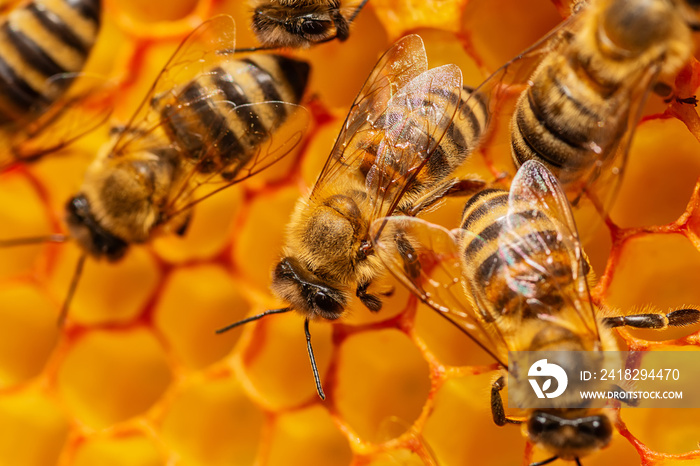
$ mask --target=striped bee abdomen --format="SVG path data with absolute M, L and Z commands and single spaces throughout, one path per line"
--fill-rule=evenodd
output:
M 566 245 L 559 236 L 557 226 L 541 211 L 535 210 L 527 203 L 513 207 L 509 202 L 509 193 L 503 190 L 487 189 L 472 197 L 465 207 L 462 219 L 462 228 L 467 230 L 462 245 L 464 271 L 475 295 L 485 296 L 487 303 L 480 303 L 480 310 L 486 318 L 493 319 L 508 315 L 520 315 L 526 318 L 561 307 L 564 303 L 560 290 L 572 284 L 570 257 Z M 533 267 L 533 264 L 549 264 L 546 274 Z M 547 311 L 540 308 L 530 308 L 535 301 L 547 306 Z
M 96 40 L 100 25 L 101 0 L 35 0 L 9 12 L 0 25 L 0 121 L 8 122 L 29 118 L 40 114 L 61 96 L 71 82 L 71 76 L 60 76 L 65 73 L 75 73 L 81 71 Z
M 473 88 L 464 86 L 459 95 L 440 89 L 434 89 L 423 98 L 422 102 L 410 102 L 411 112 L 404 112 L 397 106 L 396 111 L 386 111 L 372 124 L 377 131 L 384 131 L 389 134 L 388 141 L 397 141 L 402 146 L 408 140 L 414 150 L 424 150 L 422 156 L 427 158 L 425 164 L 407 188 L 404 202 L 397 208 L 401 210 L 412 204 L 414 196 L 419 196 L 433 189 L 436 184 L 452 175 L 476 147 L 488 124 L 488 116 L 486 104 L 479 94 L 473 94 Z M 382 144 L 383 151 L 378 156 L 386 158 L 379 163 L 376 159 L 380 148 L 376 145 L 364 145 L 364 138 L 361 146 L 356 149 L 364 151 L 365 155 L 359 166 L 359 172 L 362 177 L 367 177 L 370 169 L 380 163 L 383 171 L 381 178 L 386 184 L 385 191 L 404 187 L 399 183 L 390 182 L 408 176 L 416 160 L 411 159 L 414 154 L 404 158 L 402 149 L 390 150 Z M 414 110 L 421 105 L 426 108 L 431 107 L 444 112 L 444 108 L 454 108 L 456 103 L 458 107 L 453 120 L 443 133 L 428 134 L 428 130 L 434 130 L 433 116 L 422 116 Z M 433 148 L 432 153 L 427 153 L 427 148 Z M 414 118 L 407 118 L 407 113 Z
M 518 167 L 528 160 L 535 159 L 546 165 L 564 185 L 577 180 L 590 171 L 597 160 L 604 159 L 613 153 L 626 127 L 627 113 L 617 108 L 612 112 L 610 105 L 627 105 L 627 103 L 613 97 L 619 86 L 612 83 L 600 83 L 582 61 L 562 54 L 551 54 L 540 65 L 531 78 L 531 86 L 521 94 L 511 121 L 511 141 L 513 160 Z M 616 121 L 609 121 L 616 114 Z
M 437 148 L 428 161 L 424 170 L 419 174 L 419 178 L 437 181 L 454 172 L 466 159 L 476 147 L 488 124 L 488 110 L 485 102 L 480 94 L 474 94 L 472 87 L 464 86 L 461 90 L 459 104 L 452 123 L 447 129 Z M 451 97 L 441 97 L 446 100 Z
M 282 56 L 272 54 L 253 56 L 239 60 L 226 61 L 183 86 L 176 95 L 154 100 L 152 104 L 161 114 L 167 136 L 182 152 L 184 156 L 196 162 L 199 171 L 203 173 L 220 173 L 225 177 L 231 177 L 247 163 L 267 136 L 288 118 L 286 106 L 249 105 L 244 111 L 231 111 L 235 107 L 266 102 L 276 102 L 299 103 L 304 93 L 310 68 L 307 63 Z

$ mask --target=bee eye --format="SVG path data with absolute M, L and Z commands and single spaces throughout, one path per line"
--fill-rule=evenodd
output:
M 529 419 L 528 424 L 528 431 L 531 435 L 536 436 L 540 435 L 548 431 L 555 430 L 560 424 L 543 413 L 537 413 Z
M 312 35 L 318 35 L 323 33 L 326 29 L 325 21 L 313 20 L 304 20 L 300 25 L 301 32 L 305 34 Z
M 338 308 L 338 303 L 328 295 L 322 292 L 317 292 L 314 296 L 314 305 L 322 311 L 325 312 L 332 312 Z
M 600 417 L 596 417 L 588 421 L 579 424 L 578 429 L 580 433 L 592 436 L 596 438 L 606 438 L 610 436 L 612 432 L 611 427 L 609 421 L 605 418 Z

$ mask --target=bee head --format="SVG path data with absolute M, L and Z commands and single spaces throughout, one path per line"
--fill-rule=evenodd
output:
M 65 216 L 68 228 L 72 236 L 84 250 L 89 252 L 93 256 L 99 258 L 104 257 L 111 261 L 115 261 L 121 258 L 125 254 L 128 247 L 128 243 L 104 229 L 96 219 L 91 209 L 90 203 L 84 194 L 79 194 L 69 200 L 65 209 Z
M 527 429 L 530 440 L 534 443 L 538 444 L 557 455 L 560 459 L 571 460 L 581 457 L 604 447 L 610 442 L 612 435 L 612 424 L 606 415 L 594 415 L 583 417 L 566 418 L 547 411 L 539 410 L 533 412 L 527 422 Z
M 284 257 L 273 270 L 271 287 L 274 293 L 291 304 L 294 309 L 309 317 L 316 316 L 329 320 L 335 320 L 341 316 L 347 303 L 347 297 L 345 293 L 324 282 L 305 267 L 297 259 L 290 257 Z
M 304 47 L 310 44 L 334 38 L 336 32 L 335 18 L 330 9 L 320 9 L 312 4 L 305 12 L 303 7 L 297 8 L 298 12 L 291 12 L 284 8 L 262 5 L 253 10 L 252 29 L 260 41 L 267 46 L 278 47 Z

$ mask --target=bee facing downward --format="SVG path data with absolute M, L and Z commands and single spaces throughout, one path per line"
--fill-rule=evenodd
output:
M 523 83 L 526 87 L 519 97 L 511 121 L 511 141 L 512 156 L 517 168 L 528 160 L 539 160 L 560 180 L 574 205 L 584 192 L 596 199 L 603 210 L 609 209 L 624 171 L 630 143 L 648 95 L 661 80 L 670 80 L 693 55 L 692 32 L 700 29 L 700 2 L 689 0 L 590 0 L 578 4 L 577 12 L 533 47 L 495 73 L 479 88 L 483 94 L 498 95 L 497 86 L 504 83 Z
M 267 313 L 296 311 L 304 316 L 307 338 L 309 342 L 308 323 L 313 319 L 335 320 L 343 315 L 353 296 L 357 296 L 370 311 L 377 311 L 383 306 L 379 295 L 369 291 L 370 285 L 383 274 L 383 266 L 370 244 L 369 227 L 374 219 L 398 213 L 416 215 L 462 186 L 452 174 L 475 146 L 487 123 L 487 117 L 479 99 L 471 99 L 471 106 L 465 103 L 470 90 L 462 87 L 460 69 L 452 64 L 429 70 L 422 40 L 415 34 L 400 40 L 380 59 L 354 102 L 333 149 L 310 194 L 299 199 L 287 228 L 283 257 L 273 270 L 271 288 L 275 294 L 290 306 Z M 324 398 L 309 343 L 308 348 L 320 397 Z M 268 314 L 264 313 L 231 325 L 222 331 Z
M 368 0 L 362 0 L 360 4 L 352 10 L 342 6 L 340 0 L 251 0 L 254 11 L 252 21 L 252 30 L 264 48 L 293 47 L 308 47 L 313 44 L 330 41 L 336 38 L 341 41 L 345 41 L 349 37 L 350 25 Z
M 303 96 L 309 72 L 309 64 L 278 55 L 263 55 L 237 60 L 221 50 L 230 50 L 234 37 L 234 23 L 230 16 L 218 16 L 206 22 L 190 34 L 167 63 L 136 113 L 124 128 L 117 130 L 115 142 L 104 147 L 87 170 L 80 192 L 66 203 L 66 220 L 70 236 L 83 250 L 78 270 L 88 255 L 98 259 L 119 260 L 131 244 L 145 243 L 161 233 L 185 234 L 193 206 L 219 191 L 248 178 L 284 157 L 299 143 L 308 123 L 308 113 L 296 104 Z M 64 315 L 77 282 L 77 272 L 63 310 Z
M 376 248 L 385 251 L 380 256 L 394 275 L 425 303 L 458 327 L 499 362 L 508 371 L 508 351 L 619 351 L 610 328 L 620 326 L 661 329 L 671 326 L 684 326 L 700 321 L 700 311 L 693 309 L 677 309 L 665 315 L 653 314 L 599 318 L 591 300 L 586 277 L 586 266 L 571 209 L 560 183 L 545 166 L 536 161 L 527 161 L 521 166 L 513 180 L 510 191 L 486 189 L 473 196 L 465 205 L 460 229 L 450 231 L 416 218 L 399 217 L 377 220 L 372 228 Z M 555 455 L 549 459 L 530 466 L 539 466 L 558 459 L 580 462 L 580 458 L 606 446 L 612 438 L 613 411 L 589 407 L 569 408 L 527 409 L 524 430 L 530 441 Z M 494 422 L 499 426 L 524 422 L 506 417 L 500 393 L 505 387 L 505 379 L 502 374 L 492 385 L 491 404 Z M 396 241 L 387 236 L 374 236 L 383 229 L 392 230 L 402 241 Z
M 109 110 L 103 110 L 100 115 L 82 116 L 69 112 L 90 96 L 85 84 L 76 90 L 72 83 L 79 77 L 99 33 L 101 6 L 100 0 L 31 0 L 10 11 L 0 22 L 0 141 L 5 152 L 0 158 L 0 168 L 14 161 L 30 161 L 68 144 L 106 120 Z M 83 80 L 92 83 L 92 79 L 83 76 Z M 69 118 L 61 120 L 67 113 Z

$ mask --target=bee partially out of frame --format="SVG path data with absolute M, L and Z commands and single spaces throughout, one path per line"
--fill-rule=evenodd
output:
M 450 231 L 417 218 L 395 216 L 374 221 L 371 235 L 388 269 L 421 300 L 455 325 L 489 354 L 503 367 L 503 372 L 491 387 L 491 405 L 494 422 L 499 425 L 524 423 L 524 430 L 530 441 L 553 455 L 550 459 L 529 466 L 540 466 L 559 459 L 580 463 L 580 458 L 605 447 L 611 441 L 614 422 L 614 412 L 608 408 L 573 408 L 527 409 L 524 420 L 507 418 L 500 394 L 505 385 L 509 351 L 582 351 L 595 352 L 620 350 L 610 328 L 622 326 L 657 329 L 689 325 L 700 321 L 700 311 L 692 308 L 676 309 L 665 315 L 652 313 L 626 316 L 603 317 L 591 300 L 587 279 L 588 266 L 579 242 L 578 234 L 570 206 L 560 181 L 539 161 L 527 161 L 521 166 L 512 182 L 510 190 L 486 189 L 473 196 L 465 205 L 460 228 Z M 393 231 L 393 236 L 384 235 L 383 231 Z
M 100 31 L 101 0 L 32 0 L 23 2 L 0 17 L 0 147 L 0 172 L 18 163 L 32 162 L 47 154 L 58 151 L 106 122 L 111 110 L 109 103 L 103 102 L 111 87 L 104 78 L 82 72 Z
M 288 155 L 301 141 L 309 121 L 308 111 L 298 105 L 304 94 L 310 69 L 308 63 L 273 54 L 263 54 L 235 60 L 230 52 L 234 42 L 234 22 L 230 16 L 219 16 L 206 21 L 186 38 L 162 70 L 140 107 L 124 127 L 114 128 L 114 142 L 105 145 L 88 168 L 80 191 L 67 202 L 65 217 L 69 235 L 2 241 L 3 246 L 35 242 L 75 240 L 83 252 L 60 318 L 64 318 L 86 257 L 116 261 L 122 258 L 131 245 L 145 243 L 162 234 L 185 235 L 194 206 L 216 193 L 252 176 Z

